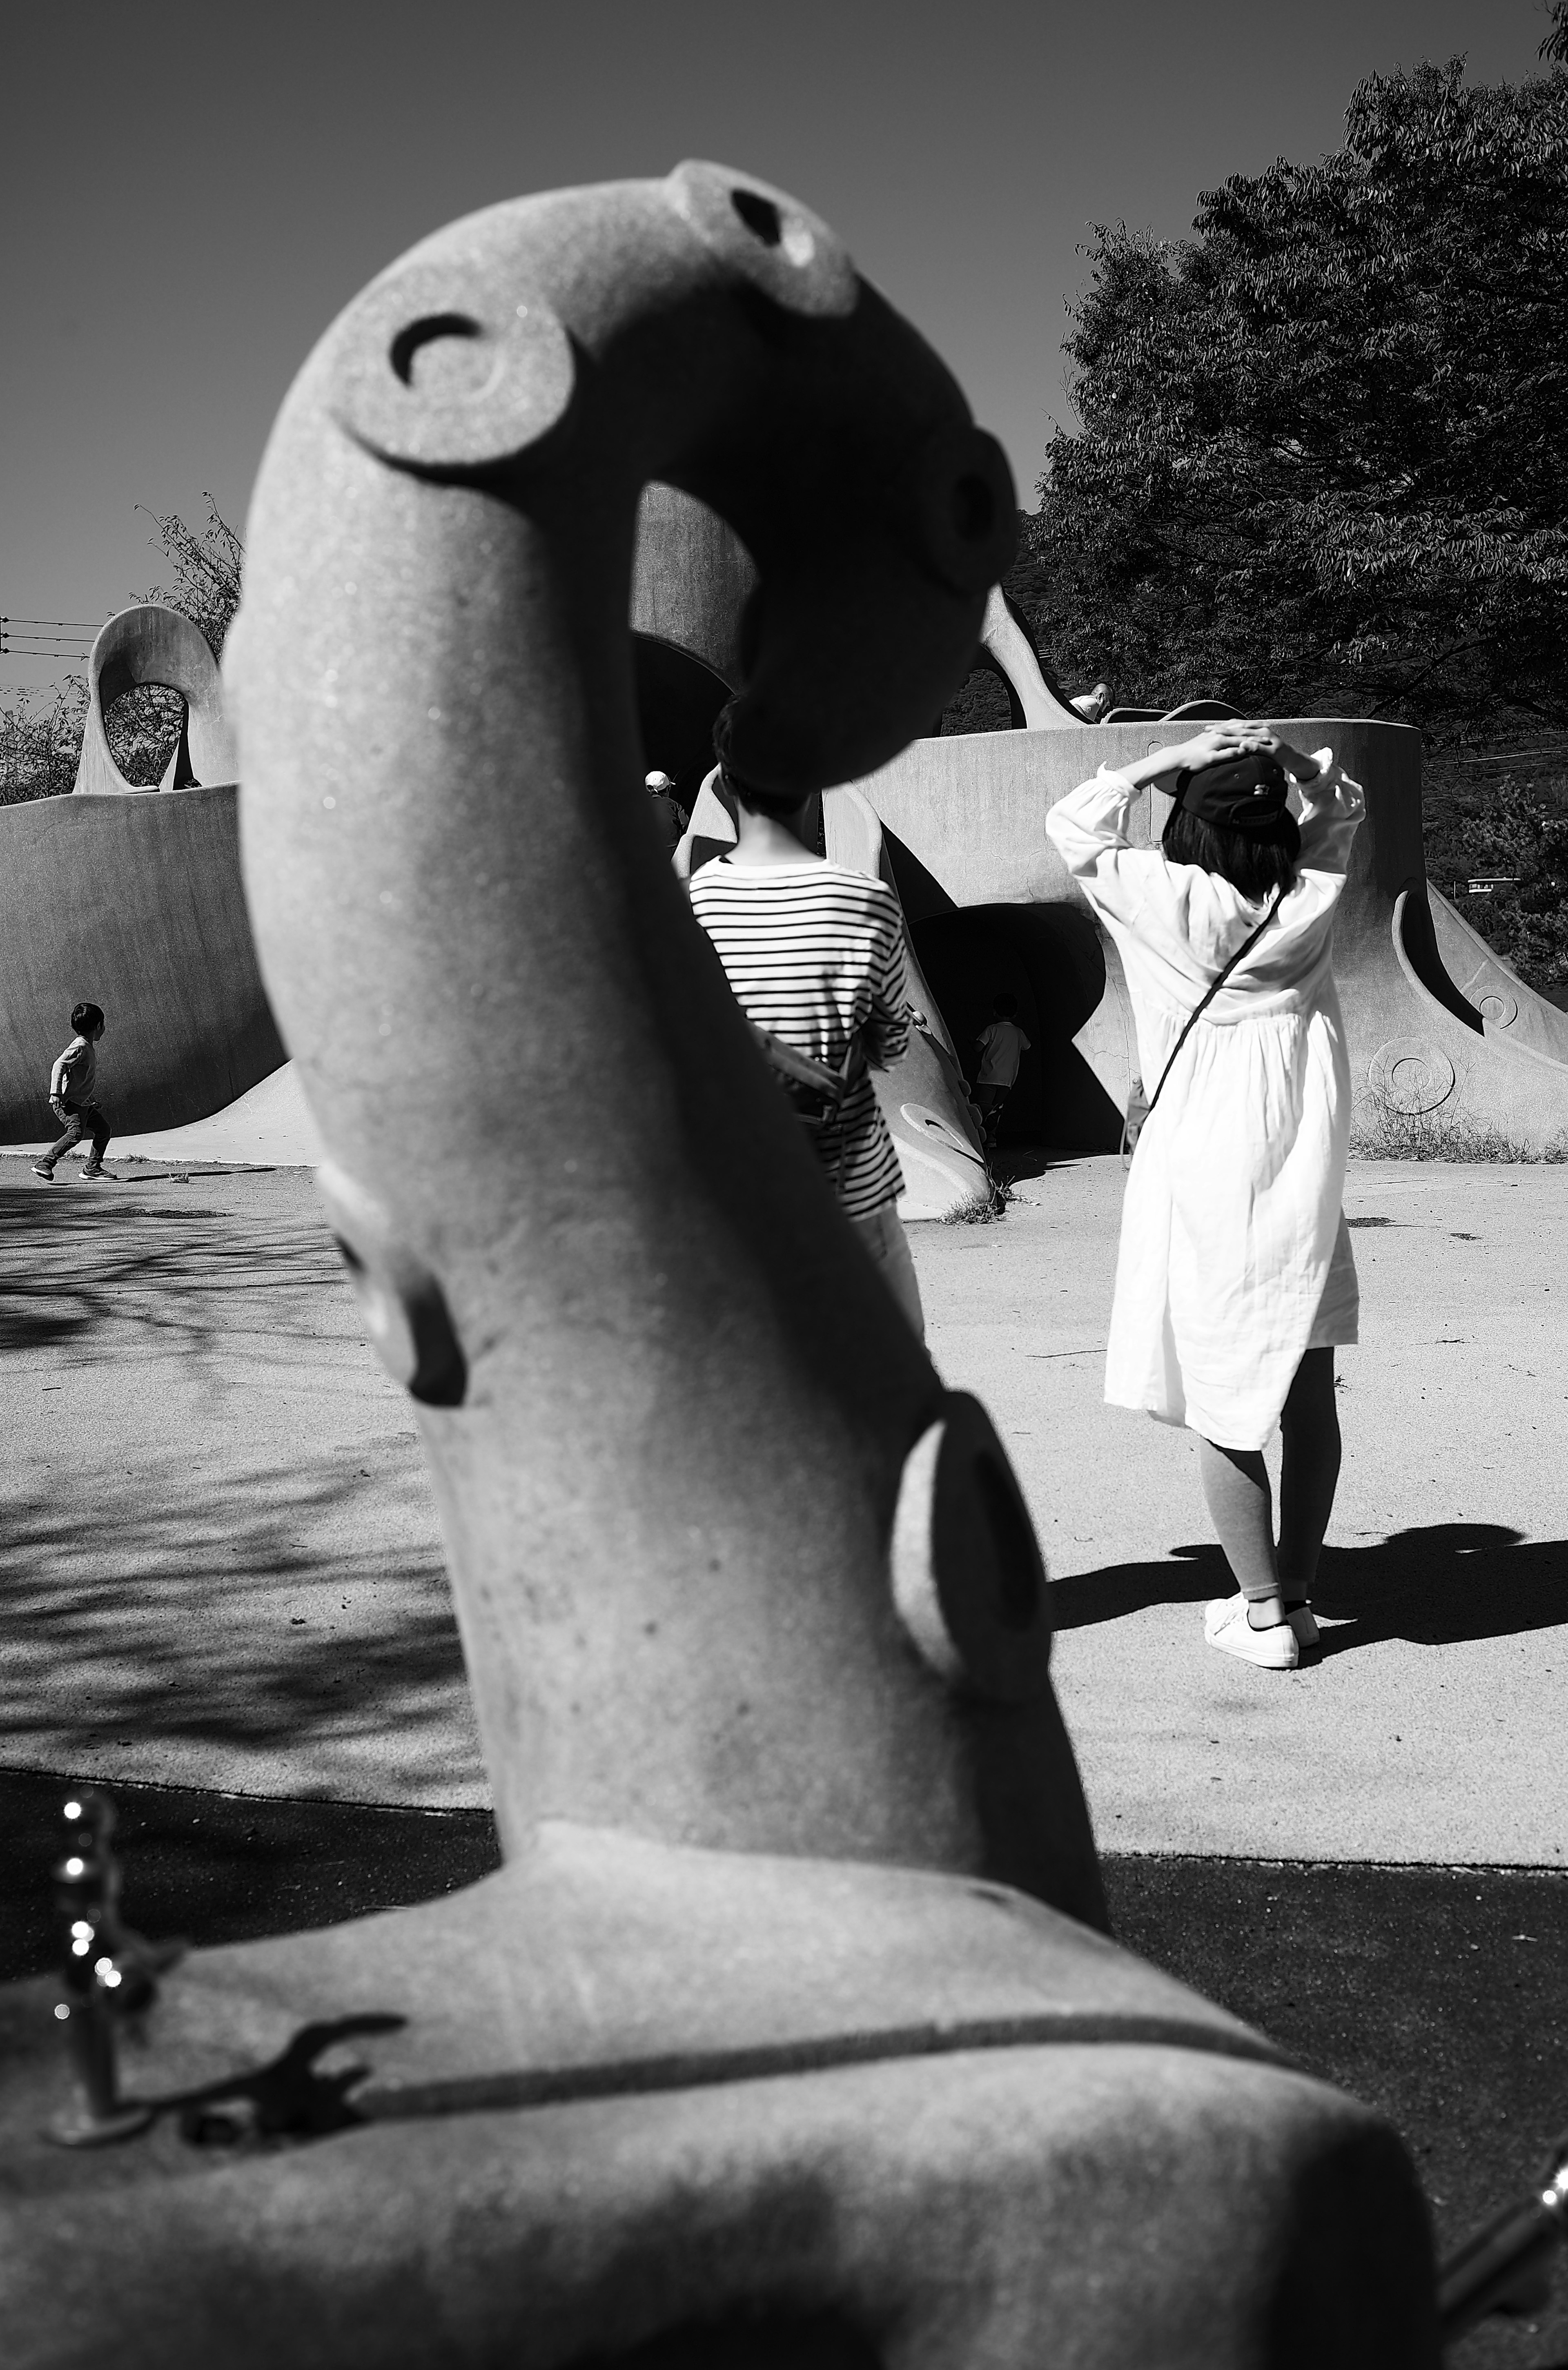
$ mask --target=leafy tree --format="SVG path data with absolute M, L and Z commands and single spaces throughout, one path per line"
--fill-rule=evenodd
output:
M 1528 982 L 1561 1004 L 1568 1005 L 1568 768 L 1565 750 L 1554 769 L 1534 779 L 1520 779 L 1511 770 L 1487 790 L 1441 793 L 1427 819 L 1426 849 L 1428 875 L 1445 890 L 1480 873 L 1512 876 L 1510 884 L 1464 904 L 1465 916 Z
M 1121 701 L 1162 707 L 1210 693 L 1250 711 L 1370 713 L 1414 722 L 1438 737 L 1568 722 L 1568 74 L 1559 68 L 1518 86 L 1467 86 L 1458 61 L 1363 81 L 1350 103 L 1343 150 L 1313 166 L 1277 165 L 1202 196 L 1193 238 L 1169 245 L 1122 227 L 1099 229 L 1068 342 L 1082 432 L 1054 437 L 1014 590 L 1060 673 L 1111 679 Z M 1557 0 L 1548 45 L 1568 39 L 1568 0 Z
M 1559 63 L 1568 63 L 1568 0 L 1552 0 L 1547 11 L 1550 21 L 1548 32 L 1540 43 L 1538 53 L 1541 59 Z
M 74 788 L 86 705 L 86 678 L 73 674 L 46 695 L 23 689 L 7 704 L 0 704 L 0 806 L 19 803 L 40 798 L 68 794 Z
M 1013 718 L 1006 686 L 995 673 L 985 669 L 974 670 L 942 712 L 940 726 L 941 735 L 974 733 L 1012 729 Z
M 86 679 L 75 673 L 63 679 L 48 698 L 24 691 L 0 708 L 0 805 L 69 793 L 74 786 L 87 703 Z M 177 513 L 154 518 L 158 541 L 174 580 L 135 597 L 174 607 L 193 619 L 219 657 L 240 597 L 244 546 L 207 494 L 207 523 L 194 530 Z M 147 787 L 160 780 L 178 741 L 185 705 L 178 693 L 160 685 L 141 685 L 116 699 L 104 720 L 110 752 L 128 781 Z
M 241 593 L 244 549 L 239 535 L 224 520 L 210 492 L 205 494 L 208 520 L 200 529 L 193 529 L 177 513 L 152 517 L 158 531 L 158 543 L 174 573 L 174 583 L 156 587 L 139 597 L 179 610 L 199 625 L 215 655 L 220 658 Z

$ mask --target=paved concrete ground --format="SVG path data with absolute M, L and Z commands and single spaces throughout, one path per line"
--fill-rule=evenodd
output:
M 1019 1467 L 1057 1586 L 1057 1677 L 1102 1843 L 1109 1850 L 1562 1866 L 1568 1836 L 1558 1753 L 1568 1652 L 1568 1348 L 1554 1306 L 1568 1291 L 1568 1170 L 1356 1166 L 1347 1197 L 1363 1277 L 1365 1348 L 1343 1355 L 1346 1467 L 1320 1601 L 1334 1627 L 1321 1664 L 1284 1677 L 1239 1667 L 1203 1645 L 1200 1604 L 1226 1584 L 1206 1530 L 1189 1438 L 1101 1404 L 1100 1373 L 1122 1183 L 1117 1163 L 1091 1160 L 1048 1171 L 999 1225 L 912 1229 L 938 1364 L 986 1399 Z M 455 1807 L 487 1801 L 413 1422 L 368 1350 L 303 1171 L 219 1175 L 141 1169 L 117 1188 L 45 1187 L 12 1158 L 0 1161 L 6 1534 L 0 1648 L 0 1763 L 282 1795 Z
M 6 1442 L 0 1592 L 0 1764 L 268 1793 L 458 1806 L 488 1802 L 426 1477 L 410 1413 L 370 1352 L 306 1170 L 223 1175 L 121 1168 L 118 1185 L 41 1184 L 19 1159 L 0 1159 L 0 1435 Z
M 1568 1913 L 1559 1708 L 1568 1661 L 1568 1363 L 1560 1318 L 1568 1171 L 1356 1168 L 1347 1198 L 1363 1277 L 1365 1349 L 1344 1355 L 1347 1469 L 1320 1601 L 1335 1625 L 1322 1664 L 1282 1679 L 1234 1666 L 1201 1643 L 1200 1601 L 1224 1584 L 1206 1536 L 1190 1440 L 1101 1404 L 1100 1369 L 1122 1186 L 1116 1163 L 1082 1162 L 1033 1179 L 1000 1225 L 913 1231 L 936 1356 L 949 1378 L 986 1396 L 1020 1468 L 1055 1576 L 1058 1681 L 1095 1811 L 1117 1932 L 1389 2113 L 1416 2155 L 1445 2249 L 1527 2183 L 1562 2115 L 1564 2065 L 1557 2006 Z M 490 1865 L 495 1848 L 428 1491 L 409 1414 L 369 1352 L 303 1170 L 217 1173 L 130 1163 L 119 1187 L 44 1186 L 0 1158 L 0 1956 L 6 1973 L 46 1963 L 58 1789 L 38 1771 L 116 1779 L 135 1920 L 206 1942 L 294 1927 L 451 1888 Z M 1533 2324 L 1489 2324 L 1461 2350 L 1472 2370 L 1568 2370 L 1568 2298 Z M 1503 1862 L 1484 1876 L 1410 1863 Z
M 1021 1186 L 1031 1203 L 992 1226 L 922 1228 L 914 1237 L 935 1357 L 949 1380 L 984 1396 L 1020 1473 L 1056 1586 L 1056 1679 L 1104 1848 L 1246 1856 L 1563 1865 L 1568 1847 L 1561 1745 L 1568 1664 L 1568 1168 L 1355 1163 L 1345 1194 L 1362 1284 L 1362 1347 L 1340 1354 L 1345 1464 L 1317 1597 L 1329 1634 L 1321 1662 L 1287 1675 L 1251 1671 L 1203 1643 L 1202 1603 L 1230 1586 L 1207 1527 L 1190 1436 L 1101 1402 L 1101 1367 L 1122 1196 L 1119 1163 L 1095 1159 L 1055 1169 Z

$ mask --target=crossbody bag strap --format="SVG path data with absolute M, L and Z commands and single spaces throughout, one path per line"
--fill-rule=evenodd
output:
M 1189 1017 L 1165 1065 L 1144 1116 L 1142 1125 L 1147 1125 L 1178 1057 L 1193 1028 L 1238 966 L 1257 943 L 1279 912 L 1286 892 L 1281 887 L 1262 921 L 1226 963 Z

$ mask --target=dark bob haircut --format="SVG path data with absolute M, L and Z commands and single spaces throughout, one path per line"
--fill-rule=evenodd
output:
M 1164 852 L 1173 862 L 1195 866 L 1227 879 L 1241 895 L 1253 902 L 1265 902 L 1280 890 L 1287 893 L 1296 882 L 1301 838 L 1296 818 L 1285 810 L 1266 830 L 1243 832 L 1225 828 L 1191 813 L 1182 803 L 1173 806 L 1161 836 Z
M 714 752 L 725 783 L 738 803 L 750 812 L 777 820 L 786 819 L 798 811 L 810 793 L 777 795 L 757 790 L 734 770 L 731 757 L 733 715 L 737 701 L 732 700 L 721 709 L 714 723 L 712 737 Z
M 104 1024 L 104 1013 L 95 1003 L 82 1002 L 74 1007 L 71 1013 L 71 1027 L 79 1034 L 86 1035 Z

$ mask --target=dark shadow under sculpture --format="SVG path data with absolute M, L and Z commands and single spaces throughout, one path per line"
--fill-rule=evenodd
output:
M 499 206 L 430 239 L 373 285 L 318 346 L 286 403 L 260 472 L 228 676 L 241 741 L 247 880 L 267 983 L 329 1152 L 321 1184 L 375 1340 L 419 1407 L 506 1857 L 498 1875 L 427 1908 L 191 1958 L 167 1984 L 132 2104 L 218 2097 L 303 2056 L 357 2124 L 238 2150 L 224 2170 L 158 2115 L 149 2138 L 81 2158 L 32 2140 L 54 2072 L 37 1991 L 0 1994 L 0 2123 L 9 2136 L 6 2325 L 39 2330 L 46 2298 L 70 2305 L 18 2362 L 217 2364 L 917 2362 L 922 2365 L 1430 2364 L 1435 2335 L 1426 2224 L 1408 2161 L 1378 2119 L 1283 2065 L 1266 2042 L 1107 1942 L 1090 1823 L 1049 1678 L 1044 1576 L 1026 1510 L 985 1411 L 944 1386 L 838 1214 L 682 903 L 642 792 L 627 612 L 639 496 L 657 477 L 728 520 L 757 563 L 733 755 L 753 781 L 791 800 L 879 765 L 962 680 L 1013 532 L 1011 484 L 948 373 L 803 208 L 741 175 L 698 164 L 669 177 Z M 325 2031 L 351 2033 L 359 2079 L 314 2051 Z

